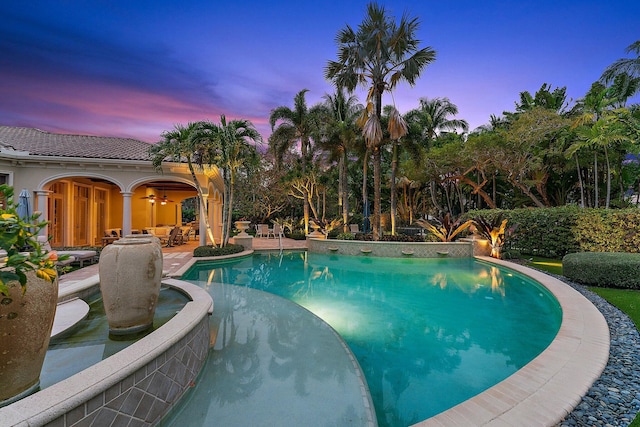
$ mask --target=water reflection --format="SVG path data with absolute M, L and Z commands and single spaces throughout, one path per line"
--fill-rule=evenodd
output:
M 356 356 L 368 382 L 381 426 L 404 426 L 423 420 L 476 394 L 510 375 L 542 351 L 557 332 L 561 315 L 551 297 L 517 275 L 507 274 L 494 266 L 469 260 L 433 260 L 322 256 L 315 254 L 286 253 L 281 257 L 272 255 L 256 256 L 237 264 L 221 266 L 215 273 L 216 279 L 261 290 L 290 299 L 321 317 L 340 333 Z M 262 377 L 291 383 L 297 396 L 302 397 L 311 392 L 310 380 L 342 377 L 342 371 L 316 356 L 321 349 L 316 339 L 305 333 L 310 328 L 303 316 L 292 313 L 279 313 L 269 304 L 253 304 L 237 296 L 228 316 L 237 316 L 246 310 L 245 316 L 254 324 L 268 325 L 260 334 L 257 352 L 265 346 L 272 356 L 261 369 Z M 245 330 L 234 333 L 236 337 L 255 337 Z M 229 317 L 223 322 L 231 324 L 235 321 Z M 215 295 L 216 311 L 220 306 Z M 227 326 L 220 322 L 221 331 Z
M 160 292 L 152 328 L 139 335 L 133 336 L 120 337 L 116 340 L 110 338 L 103 304 L 98 293 L 88 301 L 90 308 L 87 318 L 80 322 L 71 334 L 51 341 L 41 373 L 41 388 L 45 388 L 69 377 L 109 357 L 130 345 L 134 342 L 158 328 L 172 318 L 188 302 L 188 298 L 181 292 L 163 287 Z
M 248 288 L 217 283 L 208 285 L 216 305 L 211 322 L 219 331 L 215 346 L 210 351 L 209 357 L 201 375 L 179 410 L 173 413 L 163 425 L 187 425 L 191 426 L 234 425 L 315 425 L 319 419 L 326 420 L 326 425 L 366 425 L 366 418 L 359 383 L 352 363 L 331 329 L 301 308 L 281 298 Z

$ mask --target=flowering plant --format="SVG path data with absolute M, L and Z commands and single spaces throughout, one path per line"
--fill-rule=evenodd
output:
M 3 184 L 0 188 L 0 196 L 3 202 L 0 209 L 0 294 L 9 295 L 8 282 L 13 281 L 18 281 L 22 288 L 23 294 L 26 290 L 27 278 L 26 273 L 33 270 L 38 277 L 53 283 L 58 275 L 55 264 L 58 259 L 56 251 L 45 251 L 37 240 L 37 233 L 48 223 L 37 221 L 41 213 L 35 213 L 26 221 L 19 216 L 16 210 L 16 205 L 13 201 L 13 188 Z

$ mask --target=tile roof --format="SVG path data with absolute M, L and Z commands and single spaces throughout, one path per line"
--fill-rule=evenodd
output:
M 148 149 L 153 144 L 129 138 L 109 137 L 63 134 L 56 134 L 32 128 L 5 126 L 0 126 L 0 149 L 7 150 L 26 151 L 31 155 L 104 159 L 135 160 L 149 160 Z

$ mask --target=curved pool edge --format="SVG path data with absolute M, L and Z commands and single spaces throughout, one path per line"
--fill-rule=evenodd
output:
M 475 257 L 481 260 L 503 266 L 527 275 L 541 284 L 551 292 L 562 307 L 562 323 L 554 340 L 541 354 L 508 378 L 483 392 L 435 416 L 416 424 L 421 427 L 464 425 L 487 426 L 539 425 L 555 426 L 572 411 L 593 384 L 600 376 L 608 361 L 610 344 L 609 328 L 604 317 L 591 302 L 574 289 L 555 278 L 542 272 L 517 264 L 488 257 Z
M 112 356 L 68 378 L 14 403 L 0 409 L 0 417 L 3 426 L 28 426 L 52 423 L 64 426 L 70 426 L 82 420 L 88 424 L 107 425 L 114 421 L 134 420 L 149 425 L 160 420 L 181 397 L 199 373 L 206 359 L 210 343 L 209 318 L 213 308 L 213 302 L 209 294 L 193 284 L 173 279 L 164 279 L 162 283 L 188 295 L 191 301 L 163 326 L 147 336 Z
M 177 270 L 169 275 L 167 277 L 175 278 L 179 278 L 183 276 L 192 266 L 198 262 L 207 261 L 221 261 L 238 258 L 250 256 L 254 253 L 254 249 L 249 249 L 241 252 L 232 254 L 219 256 L 201 257 L 193 257 Z

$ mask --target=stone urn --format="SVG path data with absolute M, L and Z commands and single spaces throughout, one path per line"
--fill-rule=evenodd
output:
M 236 228 L 240 231 L 238 235 L 237 236 L 243 237 L 247 237 L 249 236 L 246 232 L 250 225 L 250 221 L 235 221 Z
M 128 335 L 144 331 L 152 327 L 161 284 L 163 260 L 161 248 L 155 239 L 137 237 L 133 238 L 125 237 L 104 248 L 101 254 L 99 262 L 99 273 L 101 293 L 109 327 L 109 333 L 113 335 Z
M 313 231 L 307 235 L 307 237 L 314 238 L 322 239 L 326 239 L 326 235 L 321 232 L 320 230 L 321 226 L 315 222 L 311 222 L 310 225 L 312 227 Z
M 24 295 L 18 281 L 8 282 L 9 296 L 0 295 L 0 407 L 9 404 L 38 390 L 40 382 L 40 374 L 49 343 L 57 304 L 58 292 L 58 278 L 53 282 L 39 278 L 34 272 L 27 272 L 27 286 Z

